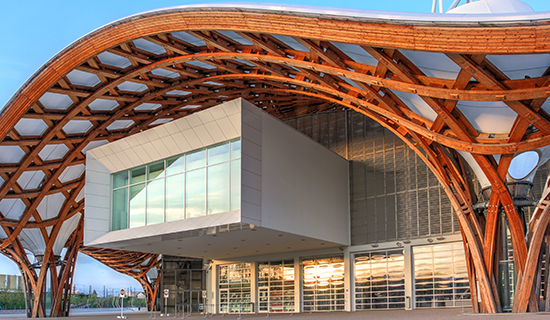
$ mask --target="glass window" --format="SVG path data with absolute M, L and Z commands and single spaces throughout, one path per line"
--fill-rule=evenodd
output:
M 166 222 L 178 220 L 185 218 L 184 213 L 184 173 L 166 177 Z
M 191 153 L 186 156 L 187 164 L 186 170 L 192 170 L 206 165 L 206 150 L 202 150 L 192 153 Z
M 231 159 L 240 158 L 241 156 L 241 140 L 239 140 L 231 142 Z
M 186 218 L 191 218 L 206 215 L 206 172 L 205 168 L 195 170 L 186 172 L 186 184 L 185 188 L 186 206 Z
M 121 188 L 123 189 L 114 190 L 113 195 L 112 226 L 112 231 L 124 229 L 128 227 L 127 223 L 128 215 L 128 188 Z M 126 172 L 125 172 L 127 177 L 127 170 Z
M 356 255 L 355 260 L 355 304 L 357 310 L 374 309 L 382 309 L 405 308 L 405 298 L 404 255 L 403 250 L 393 250 L 391 251 L 385 251 L 373 252 Z
M 145 183 L 141 183 L 130 187 L 130 221 L 129 226 L 130 228 L 135 227 L 144 226 L 146 221 L 145 218 L 146 191 L 145 187 Z M 143 172 L 145 169 L 143 166 Z
M 147 179 L 149 180 L 164 176 L 164 160 L 154 163 L 147 165 L 148 175 Z
M 240 210 L 241 202 L 241 159 L 231 160 L 231 185 L 230 189 L 231 197 L 231 210 Z
M 258 281 L 259 303 L 259 312 L 291 312 L 295 311 L 294 300 L 295 295 L 294 288 L 294 261 L 286 261 L 262 262 L 258 264 Z
M 143 166 L 141 167 L 140 167 L 133 169 L 130 170 L 130 184 L 136 184 L 134 183 L 144 182 L 146 177 L 146 168 L 147 167 Z
M 413 247 L 413 252 L 415 272 L 415 284 L 416 308 L 435 307 L 450 307 L 454 306 L 471 305 L 468 277 L 463 244 L 461 243 L 456 243 L 422 246 Z
M 207 174 L 208 178 L 208 193 L 207 197 L 208 201 L 208 214 L 214 214 L 229 211 L 230 206 L 229 201 L 230 186 L 229 181 L 229 162 L 224 162 L 216 165 L 209 166 Z
M 146 210 L 147 214 L 147 225 L 155 224 L 164 222 L 164 194 L 165 196 L 164 187 L 164 179 L 157 179 L 152 181 L 147 184 L 147 206 Z
M 225 313 L 240 313 L 238 312 L 248 313 L 253 311 L 251 299 L 251 281 L 252 277 L 251 272 L 251 267 L 250 263 L 244 263 L 240 264 L 235 264 L 220 266 L 219 271 L 220 312 Z
M 229 160 L 229 145 L 230 144 L 227 143 L 220 145 L 210 148 L 208 148 L 208 165 L 214 164 L 217 163 L 224 161 Z
M 127 186 L 128 184 L 128 171 L 122 171 L 124 172 L 120 172 L 113 175 L 113 188 L 115 188 L 115 189 L 120 187 Z
M 166 222 L 241 209 L 241 174 L 240 141 L 233 141 L 189 153 L 117 173 L 113 175 L 113 195 L 111 227 L 115 230 Z M 123 188 L 127 191 L 115 191 Z
M 305 260 L 303 262 L 303 303 L 304 311 L 325 311 L 344 310 L 345 303 L 344 282 L 344 262 L 343 257 L 328 258 Z
M 166 167 L 166 174 L 169 175 L 180 173 L 185 171 L 185 157 L 186 156 L 182 155 L 180 156 L 171 158 L 167 160 Z

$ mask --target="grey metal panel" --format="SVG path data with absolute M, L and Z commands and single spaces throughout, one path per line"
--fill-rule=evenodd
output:
M 304 116 L 287 120 L 287 123 L 336 153 L 347 158 L 350 162 L 349 178 L 350 188 L 350 206 L 351 240 L 354 245 L 448 234 L 461 232 L 449 200 L 434 176 L 423 161 L 400 139 L 373 120 L 350 110 Z

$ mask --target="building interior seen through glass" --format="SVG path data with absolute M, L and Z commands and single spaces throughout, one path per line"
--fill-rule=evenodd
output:
M 342 256 L 337 257 L 312 259 L 307 259 L 302 261 L 303 269 L 303 306 L 304 312 L 309 311 L 325 311 L 344 310 L 345 306 L 344 273 L 344 260 Z
M 280 312 L 295 312 L 295 307 L 294 260 L 285 260 L 287 261 L 261 262 L 258 265 L 258 278 L 259 312 L 267 312 L 271 313 Z
M 241 140 L 236 140 L 201 149 L 117 173 L 112 175 L 112 230 L 118 230 L 220 213 L 240 209 Z
M 405 274 L 404 251 L 400 250 L 382 251 L 359 254 L 355 256 L 355 304 L 357 310 L 405 308 Z
M 220 313 L 246 313 L 253 312 L 253 304 L 251 300 L 251 263 L 242 263 L 240 264 L 221 265 L 219 269 L 219 299 Z
M 464 306 L 471 305 L 467 268 L 465 258 L 463 243 L 449 243 L 436 245 L 413 247 L 414 258 L 416 308 L 429 307 L 437 307 Z

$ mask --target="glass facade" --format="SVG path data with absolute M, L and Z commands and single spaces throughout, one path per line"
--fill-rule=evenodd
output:
M 311 311 L 327 311 L 344 310 L 345 306 L 344 271 L 344 261 L 343 257 L 330 257 L 332 258 L 312 259 L 302 261 L 303 267 L 303 308 L 304 312 Z
M 240 209 L 240 192 L 241 144 L 239 140 L 220 144 L 121 172 L 112 175 L 112 231 L 202 216 Z
M 294 312 L 295 310 L 294 260 L 287 260 L 286 261 L 266 262 L 260 262 L 258 265 L 258 279 L 259 311 L 272 313 L 277 312 Z
M 219 271 L 219 299 L 220 313 L 249 313 L 253 311 L 253 305 L 251 297 L 251 280 L 252 275 L 250 263 L 242 263 L 240 264 L 233 264 L 220 266 Z
M 355 272 L 355 305 L 357 310 L 405 308 L 405 275 L 404 250 L 393 250 L 391 251 L 385 251 L 373 252 L 356 255 L 354 260 Z
M 467 268 L 465 258 L 463 243 L 450 243 L 444 244 L 427 246 L 413 247 L 415 274 L 415 283 L 416 307 L 420 308 L 431 307 L 437 307 L 466 306 L 471 305 Z

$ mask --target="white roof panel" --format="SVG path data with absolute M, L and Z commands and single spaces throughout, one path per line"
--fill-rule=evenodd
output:
M 68 74 L 67 75 L 68 80 L 74 85 L 90 87 L 94 87 L 95 86 L 101 82 L 98 76 L 94 74 L 74 69 Z
M 47 124 L 41 119 L 21 118 L 15 126 L 15 130 L 22 136 L 40 136 L 49 128 Z
M 404 55 L 422 71 L 427 76 L 452 80 L 456 79 L 461 68 L 443 53 L 427 52 L 400 50 L 400 52 Z
M 542 76 L 550 64 L 550 54 L 530 54 L 528 55 L 487 55 L 487 59 L 493 63 L 498 68 L 502 71 L 511 79 L 523 79 L 527 77 L 533 78 Z
M 107 65 L 112 66 L 123 69 L 127 67 L 131 66 L 131 64 L 130 60 L 125 57 L 121 56 L 108 52 L 103 52 L 97 55 L 97 56 L 101 63 Z
M 173 36 L 177 38 L 194 46 L 206 46 L 206 43 L 203 41 L 185 32 L 181 31 L 182 32 L 173 32 L 172 35 Z
M 116 100 L 98 99 L 93 100 L 88 106 L 91 110 L 98 111 L 108 111 L 112 110 L 118 106 L 119 105 L 117 101 Z
M 65 154 L 69 151 L 68 147 L 64 144 L 54 144 L 50 145 L 47 145 L 40 151 L 39 156 L 43 161 L 47 161 L 56 160 L 63 158 Z
M 165 48 L 161 46 L 147 40 L 143 39 L 139 38 L 141 39 L 137 39 L 133 40 L 133 43 L 136 48 L 158 55 L 166 53 L 166 52 Z
M 509 132 L 517 116 L 518 115 L 501 101 L 497 101 L 493 102 L 489 101 L 458 101 L 457 106 L 462 113 L 469 121 L 476 130 L 488 133 L 504 133 Z

